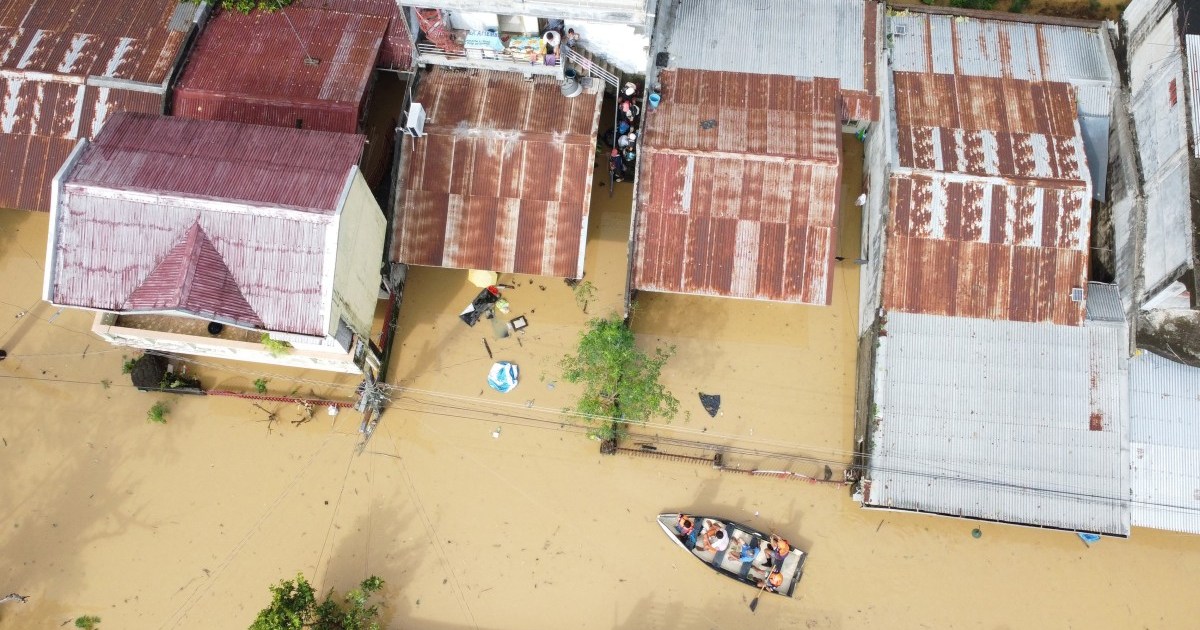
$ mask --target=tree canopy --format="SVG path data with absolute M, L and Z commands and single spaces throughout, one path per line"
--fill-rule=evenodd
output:
M 560 364 L 565 381 L 583 384 L 585 389 L 576 406 L 576 410 L 591 420 L 593 437 L 605 440 L 620 437 L 625 433 L 625 423 L 643 423 L 654 418 L 672 419 L 678 411 L 678 401 L 659 381 L 663 366 L 674 352 L 674 347 L 656 347 L 651 355 L 637 347 L 634 335 L 617 314 L 604 318 L 595 318 L 589 321 L 581 334 L 576 352 L 563 357 Z
M 318 602 L 315 591 L 303 575 L 299 573 L 295 580 L 283 580 L 277 585 L 271 587 L 272 602 L 260 612 L 249 630 L 378 630 L 378 606 L 368 604 L 369 598 L 383 587 L 383 580 L 375 576 L 365 579 L 357 588 L 350 591 L 340 602 L 336 600 L 332 588 L 322 601 Z

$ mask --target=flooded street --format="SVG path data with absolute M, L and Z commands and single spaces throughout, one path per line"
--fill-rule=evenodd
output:
M 478 291 L 460 270 L 413 268 L 409 276 L 391 366 L 392 404 L 362 455 L 355 455 L 359 415 L 350 410 L 297 425 L 295 406 L 216 397 L 159 396 L 136 391 L 120 368 L 127 349 L 112 348 L 89 332 L 93 315 L 40 302 L 48 215 L 0 211 L 0 344 L 10 355 L 0 365 L 5 417 L 0 429 L 4 474 L 0 479 L 0 588 L 32 596 L 28 603 L 0 605 L 0 629 L 55 628 L 85 613 L 103 618 L 102 628 L 244 628 L 269 600 L 268 585 L 303 571 L 318 588 L 346 590 L 371 573 L 384 578 L 386 627 L 441 629 L 557 628 L 1184 628 L 1194 626 L 1200 604 L 1191 591 L 1200 574 L 1200 538 L 1136 528 L 1129 540 L 1106 539 L 1088 549 L 1074 534 L 860 509 L 843 486 L 728 474 L 700 464 L 601 454 L 561 410 L 572 404 L 573 386 L 560 382 L 556 366 L 587 318 L 622 309 L 632 187 L 623 183 L 611 199 L 606 185 L 594 188 L 585 274 L 597 290 L 584 311 L 561 279 L 504 276 L 513 316 L 527 316 L 526 333 L 499 339 L 488 319 L 469 329 L 456 316 Z M 676 346 L 664 380 L 681 402 L 681 415 L 669 425 L 637 431 L 846 462 L 852 449 L 858 229 L 852 201 L 860 181 L 861 145 L 849 140 L 846 149 L 843 218 L 832 306 L 816 307 L 642 293 L 632 324 L 643 343 Z M 765 595 L 755 614 L 748 609 L 754 590 L 717 575 L 680 551 L 653 522 L 656 513 L 680 510 L 721 515 L 788 537 L 811 555 L 794 599 Z M 349 399 L 358 379 L 326 373 L 205 359 L 194 364 L 206 387 L 252 392 L 255 378 L 267 378 L 270 393 Z M 521 384 L 507 396 L 489 390 L 484 379 L 493 358 L 519 364 Z M 159 398 L 172 403 L 165 427 L 146 422 L 146 410 Z M 698 392 L 722 395 L 721 414 L 711 419 L 699 404 Z

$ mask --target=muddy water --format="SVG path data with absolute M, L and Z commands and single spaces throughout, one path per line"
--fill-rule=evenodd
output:
M 1105 540 L 1089 549 L 1071 534 L 989 525 L 973 540 L 969 521 L 860 510 L 840 487 L 723 474 L 705 466 L 627 457 L 604 457 L 556 411 L 570 404 L 572 387 L 558 381 L 554 366 L 588 316 L 621 308 L 630 201 L 628 184 L 612 197 L 597 187 L 589 233 L 587 276 L 598 289 L 585 314 L 561 280 L 508 276 L 513 313 L 531 322 L 524 335 L 498 338 L 487 320 L 469 329 L 456 316 L 476 292 L 460 270 L 415 269 L 410 278 L 392 370 L 393 405 L 361 457 L 353 455 L 358 417 L 348 412 L 295 426 L 296 409 L 268 405 L 280 418 L 269 431 L 264 412 L 241 400 L 174 398 L 166 427 L 146 423 L 145 412 L 157 397 L 133 390 L 120 372 L 121 354 L 88 333 L 91 315 L 38 305 L 46 228 L 46 215 L 0 212 L 0 344 L 11 356 L 0 364 L 0 389 L 7 413 L 0 427 L 0 557 L 0 588 L 33 596 L 28 604 L 0 605 L 0 628 L 51 628 L 82 614 L 100 615 L 106 628 L 244 628 L 267 599 L 266 585 L 302 570 L 321 588 L 347 588 L 369 573 L 385 578 L 389 628 L 1192 628 L 1200 603 L 1190 592 L 1200 572 L 1200 538 L 1138 529 L 1128 541 Z M 644 294 L 634 324 L 643 342 L 677 346 L 665 378 L 691 414 L 670 427 L 693 438 L 833 455 L 850 447 L 856 267 L 843 262 L 836 269 L 834 304 L 823 309 Z M 747 606 L 755 591 L 717 576 L 683 554 L 656 528 L 654 513 L 681 510 L 722 514 L 789 536 L 812 556 L 796 598 L 766 597 L 752 616 Z M 249 390 L 255 377 L 269 377 L 272 391 L 348 397 L 355 381 L 322 373 L 207 361 L 199 370 L 208 385 Z M 486 389 L 487 351 L 522 366 L 522 383 L 507 396 Z M 699 408 L 698 391 L 723 395 L 723 415 L 711 419 Z M 857 247 L 852 224 L 842 232 L 840 252 L 852 259 Z

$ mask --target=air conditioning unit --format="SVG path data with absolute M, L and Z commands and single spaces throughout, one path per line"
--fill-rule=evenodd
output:
M 406 135 L 413 137 L 422 137 L 424 133 L 423 129 L 427 116 L 425 108 L 419 103 L 413 102 L 410 106 L 405 121 L 405 126 L 403 130 Z
M 905 36 L 908 32 L 906 24 L 893 24 L 892 29 L 892 36 Z

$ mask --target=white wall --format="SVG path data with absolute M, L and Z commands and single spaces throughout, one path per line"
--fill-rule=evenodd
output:
M 865 149 L 865 174 L 868 179 L 867 202 L 863 209 L 863 221 L 862 246 L 867 261 L 860 270 L 860 302 L 859 335 L 865 332 L 875 319 L 875 313 L 881 303 L 883 269 L 886 247 L 886 231 L 889 208 L 889 186 L 893 147 L 896 142 L 890 64 L 882 62 L 876 64 L 877 71 L 876 84 L 881 101 L 879 121 L 872 123 L 869 129 Z M 885 21 L 881 15 L 877 23 L 884 26 Z
M 381 280 L 380 276 L 386 227 L 386 220 L 362 175 L 356 172 L 340 216 L 329 334 L 333 335 L 337 330 L 339 317 L 345 320 L 348 326 L 360 336 L 369 338 L 378 298 Z
M 207 336 L 195 336 L 115 326 L 116 316 L 108 313 L 98 313 L 92 327 L 93 332 L 113 345 L 132 347 L 182 354 L 234 360 L 261 364 L 276 365 L 357 374 L 362 372 L 353 364 L 353 356 L 349 353 L 311 350 L 298 346 L 290 352 L 278 357 L 273 356 L 260 344 L 226 340 Z
M 649 62 L 649 51 L 650 39 L 648 30 L 635 28 L 630 25 L 567 20 L 565 25 L 580 34 L 582 47 L 602 57 L 625 73 L 645 75 Z

